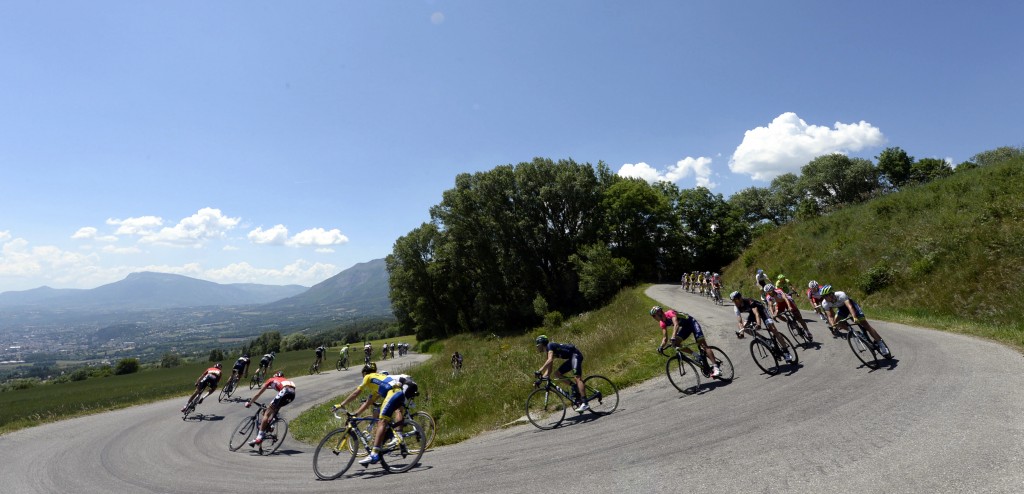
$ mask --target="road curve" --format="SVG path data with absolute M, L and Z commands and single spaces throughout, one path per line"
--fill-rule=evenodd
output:
M 330 482 L 316 481 L 311 468 L 312 448 L 288 439 L 278 454 L 266 458 L 227 450 L 228 433 L 249 411 L 236 404 L 205 403 L 199 410 L 216 415 L 211 420 L 183 422 L 177 411 L 185 397 L 51 424 L 0 436 L 0 463 L 3 467 L 3 492 L 22 493 L 196 492 L 257 489 L 261 492 L 442 492 L 536 492 L 541 491 L 628 492 L 1024 492 L 1024 358 L 1006 347 L 974 338 L 882 322 L 875 323 L 899 359 L 895 366 L 872 371 L 860 366 L 844 340 L 833 340 L 819 321 L 809 325 L 822 344 L 800 351 L 802 368 L 770 378 L 756 368 L 749 354 L 749 339 L 736 340 L 733 310 L 681 291 L 677 285 L 655 285 L 646 292 L 661 304 L 689 312 L 700 320 L 711 343 L 726 350 L 735 364 L 737 380 L 727 385 L 709 386 L 697 396 L 680 395 L 663 376 L 621 392 L 620 409 L 612 415 L 575 421 L 552 431 L 540 431 L 528 424 L 494 431 L 460 444 L 427 451 L 420 466 L 404 474 L 383 475 L 378 467 L 353 467 L 347 476 Z M 354 387 L 357 371 L 335 372 L 298 378 L 298 399 L 283 413 L 287 417 Z M 653 321 L 643 327 L 625 329 L 655 347 L 661 335 Z M 400 366 L 426 358 L 415 354 L 395 361 Z

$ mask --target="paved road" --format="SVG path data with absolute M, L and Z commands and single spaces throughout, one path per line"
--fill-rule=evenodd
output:
M 540 431 L 527 424 L 495 431 L 454 446 L 427 451 L 419 467 L 407 473 L 384 476 L 378 467 L 352 469 L 347 477 L 331 482 L 316 481 L 311 469 L 312 448 L 289 440 L 276 456 L 260 457 L 226 450 L 228 431 L 248 412 L 242 407 L 207 402 L 201 408 L 219 415 L 204 422 L 182 422 L 177 412 L 183 398 L 47 425 L 0 436 L 3 492 L 161 492 L 176 493 L 257 489 L 261 492 L 540 492 L 886 492 L 1024 492 L 1024 360 L 1018 353 L 982 340 L 895 324 L 876 323 L 900 359 L 894 367 L 871 371 L 860 366 L 844 341 L 830 339 L 822 323 L 810 323 L 822 345 L 801 351 L 802 367 L 787 375 L 767 377 L 755 367 L 748 351 L 749 339 L 736 340 L 732 310 L 680 291 L 676 285 L 657 285 L 647 292 L 662 304 L 688 311 L 700 320 L 713 344 L 726 349 L 735 364 L 737 379 L 729 385 L 711 386 L 696 396 L 679 395 L 663 377 L 623 391 L 619 411 L 609 416 L 572 422 L 554 431 Z M 358 373 L 351 371 L 298 378 L 299 396 L 285 417 L 353 388 Z M 642 328 L 622 328 L 650 341 L 653 350 L 660 335 L 653 322 Z M 395 361 L 401 365 L 425 358 L 416 354 Z

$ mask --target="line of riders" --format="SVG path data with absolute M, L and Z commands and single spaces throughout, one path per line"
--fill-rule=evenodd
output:
M 785 320 L 790 317 L 798 323 L 806 339 L 813 342 L 813 336 L 793 298 L 796 293 L 789 279 L 784 274 L 779 274 L 774 285 L 763 269 L 757 269 L 754 279 L 761 290 L 761 299 L 746 298 L 737 290 L 728 295 L 734 306 L 737 319 L 737 338 L 745 338 L 745 324 L 753 323 L 766 329 L 778 343 L 787 362 L 792 362 L 793 358 L 785 338 L 777 330 L 775 320 Z M 875 329 L 869 323 L 858 303 L 842 291 L 837 291 L 830 285 L 811 280 L 806 291 L 806 296 L 819 318 L 827 323 L 834 338 L 850 334 L 847 320 L 851 319 L 865 330 L 877 344 L 882 357 L 891 357 L 887 346 Z M 654 305 L 649 314 L 659 322 L 663 335 L 658 351 L 664 351 L 668 342 L 668 326 L 673 328 L 672 346 L 677 347 L 692 334 L 700 349 L 707 357 L 709 362 L 715 362 L 715 356 L 708 347 L 700 324 L 690 315 Z M 707 296 L 722 287 L 722 279 L 718 273 L 704 272 L 693 272 L 682 275 L 681 289 Z M 714 366 L 710 377 L 720 376 L 719 369 Z M 744 322 L 743 313 L 748 316 Z

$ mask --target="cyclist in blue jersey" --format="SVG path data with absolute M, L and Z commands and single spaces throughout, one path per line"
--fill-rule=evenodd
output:
M 589 409 L 584 384 L 582 378 L 582 368 L 583 354 L 574 345 L 551 342 L 546 335 L 540 335 L 534 341 L 539 352 L 546 352 L 547 356 L 545 363 L 535 374 L 541 377 L 548 377 L 553 367 L 554 357 L 566 359 L 557 370 L 559 377 L 564 377 L 567 372 L 572 371 L 578 396 L 582 397 L 574 410 L 581 413 Z

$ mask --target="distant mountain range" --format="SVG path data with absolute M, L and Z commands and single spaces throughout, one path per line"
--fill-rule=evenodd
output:
M 91 289 L 56 289 L 45 287 L 22 291 L 11 291 L 0 293 L 0 309 L 28 309 L 50 311 L 132 311 L 194 307 L 227 306 L 256 306 L 260 312 L 279 310 L 292 311 L 297 309 L 320 310 L 356 309 L 377 313 L 390 309 L 388 279 L 384 259 L 358 264 L 310 288 L 299 285 L 269 285 L 245 283 L 221 284 L 173 274 L 149 272 L 132 273 L 123 280 Z

